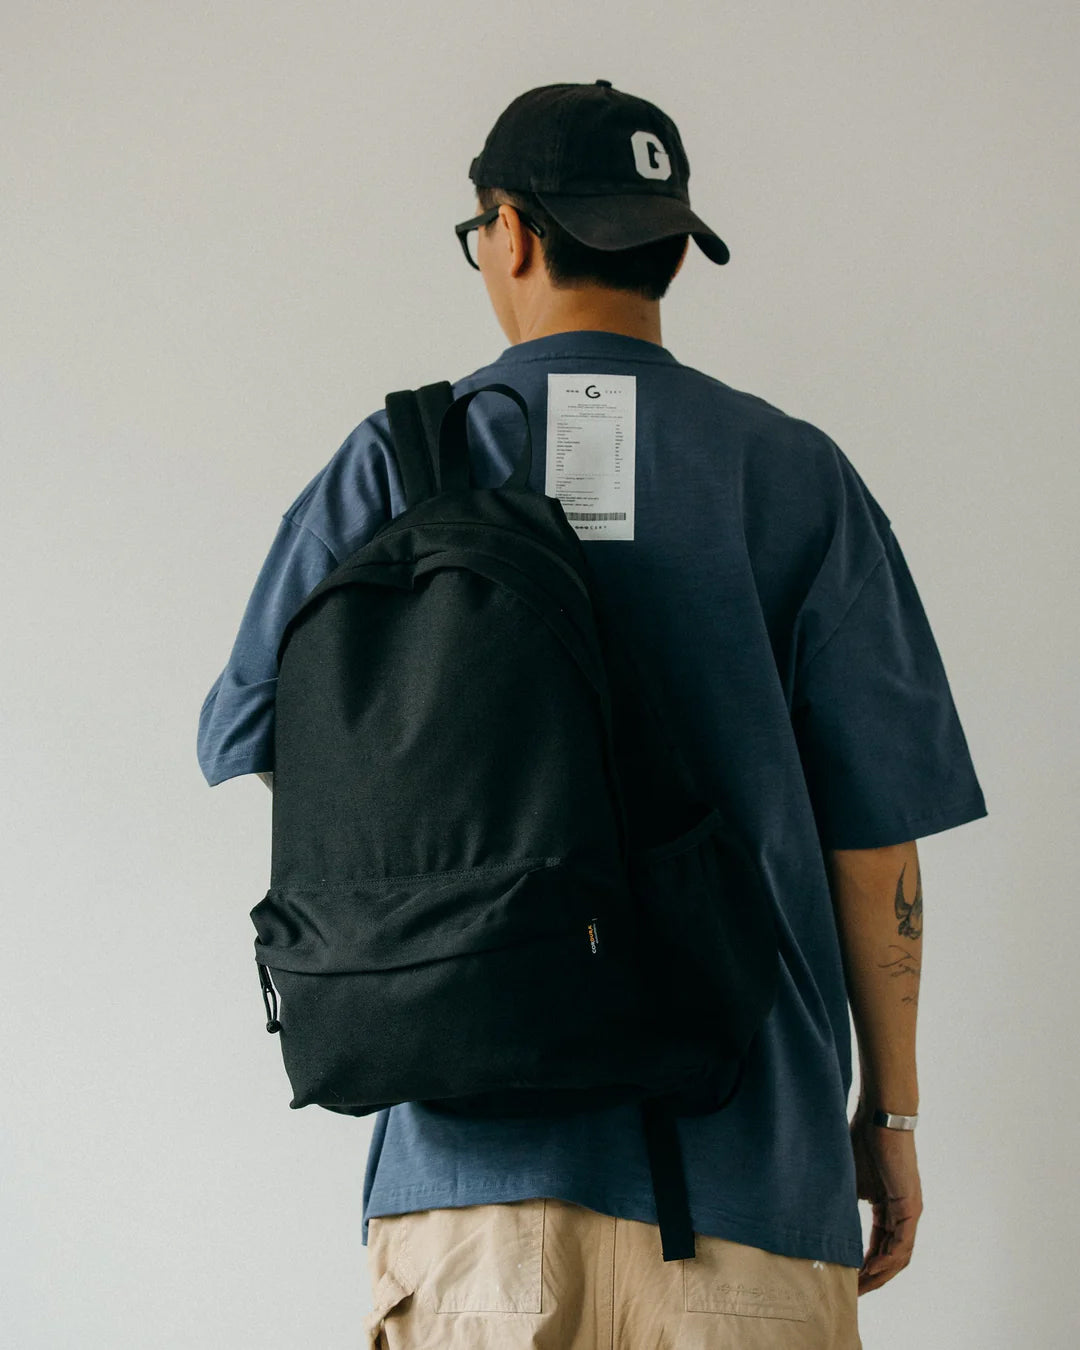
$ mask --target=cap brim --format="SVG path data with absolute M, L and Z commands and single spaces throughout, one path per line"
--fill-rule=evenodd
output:
M 681 200 L 670 196 L 636 193 L 603 195 L 551 194 L 537 192 L 537 198 L 554 219 L 572 236 L 590 247 L 610 251 L 632 247 L 679 234 L 690 234 L 706 256 L 718 265 L 729 262 L 730 254 L 725 242 Z

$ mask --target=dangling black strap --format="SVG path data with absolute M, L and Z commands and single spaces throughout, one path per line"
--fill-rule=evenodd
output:
M 668 1100 L 655 1098 L 640 1102 L 664 1261 L 692 1258 L 696 1256 L 695 1237 L 689 1207 L 685 1173 L 675 1111 Z M 740 1057 L 726 1095 L 717 1104 L 714 1097 L 705 1097 L 687 1114 L 711 1114 L 726 1107 L 736 1095 L 743 1080 L 749 1056 L 745 1051 Z
M 675 1116 L 667 1106 L 656 1098 L 641 1102 L 644 1129 L 664 1261 L 694 1258 L 696 1254 L 694 1233 L 689 1208 L 681 1147 Z

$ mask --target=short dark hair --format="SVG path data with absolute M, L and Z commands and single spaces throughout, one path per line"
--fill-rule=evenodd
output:
M 547 270 L 553 286 L 559 289 L 574 289 L 590 283 L 641 295 L 650 300 L 661 300 L 670 286 L 688 238 L 684 233 L 630 248 L 611 251 L 595 249 L 582 244 L 558 225 L 531 192 L 486 186 L 475 187 L 481 209 L 485 211 L 498 204 L 507 204 L 519 209 L 544 228 L 545 234 L 540 242 Z M 494 228 L 494 220 L 487 228 Z

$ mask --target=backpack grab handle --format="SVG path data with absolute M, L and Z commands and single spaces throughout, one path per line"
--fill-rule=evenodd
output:
M 511 386 L 501 383 L 493 383 L 470 391 L 457 398 L 445 412 L 440 423 L 438 445 L 439 491 L 469 488 L 470 484 L 470 467 L 466 417 L 469 404 L 477 394 L 488 391 L 499 392 L 509 397 L 518 405 L 525 417 L 525 438 L 523 450 L 512 472 L 501 486 L 520 489 L 527 487 L 532 463 L 532 445 L 528 406 L 521 394 Z

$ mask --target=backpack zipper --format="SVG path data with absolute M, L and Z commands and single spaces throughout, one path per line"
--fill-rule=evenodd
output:
M 263 999 L 268 1019 L 265 1030 L 272 1033 L 281 1031 L 281 1024 L 277 1017 L 278 1007 L 277 994 L 270 979 L 268 968 L 259 961 L 258 966 Z M 273 996 L 273 1012 L 271 1008 L 268 994 Z

